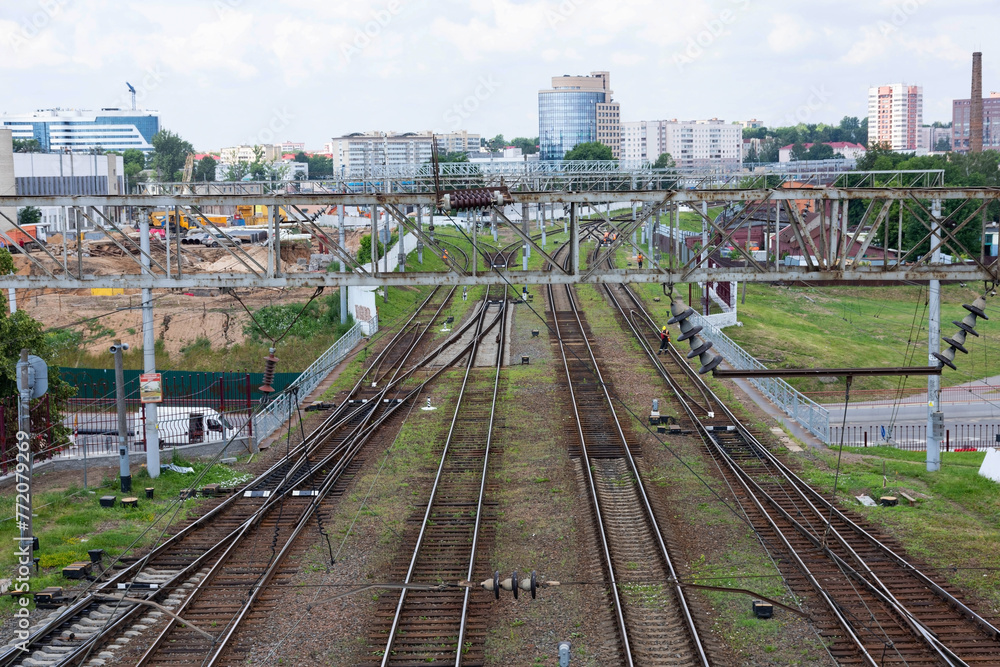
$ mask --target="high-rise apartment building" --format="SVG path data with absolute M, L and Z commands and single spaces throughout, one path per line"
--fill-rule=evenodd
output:
M 610 76 L 608 72 L 593 72 L 588 76 L 575 76 L 565 75 L 552 78 L 552 88 L 538 91 L 540 152 L 542 160 L 561 160 L 566 153 L 578 144 L 597 141 L 610 147 L 614 158 L 620 158 L 621 141 L 620 105 L 612 99 L 613 92 L 610 88 Z
M 982 131 L 983 135 L 982 148 L 986 150 L 1000 150 L 1000 92 L 991 92 L 989 97 L 982 99 L 983 119 Z M 953 100 L 953 118 L 951 131 L 952 149 L 958 152 L 966 152 L 970 151 L 971 99 Z
M 478 152 L 481 141 L 480 135 L 463 131 L 435 134 L 429 131 L 400 133 L 372 131 L 355 133 L 335 138 L 327 146 L 332 157 L 335 174 L 361 175 L 373 167 L 411 165 L 429 162 L 432 158 L 432 142 L 436 142 L 439 154 L 447 152 Z
M 678 168 L 692 170 L 720 167 L 738 167 L 742 164 L 743 154 L 742 126 L 718 119 L 686 121 L 671 120 L 622 122 L 622 141 L 621 160 L 629 162 L 655 162 L 662 153 L 669 153 Z
M 879 143 L 888 144 L 894 151 L 915 151 L 922 148 L 920 129 L 923 123 L 923 102 L 922 87 L 903 83 L 869 87 L 868 113 L 869 123 L 869 146 Z
M 111 108 L 98 111 L 88 111 L 59 109 L 41 110 L 28 114 L 0 116 L 0 126 L 11 128 L 14 139 L 37 141 L 43 151 L 60 152 L 88 152 L 94 149 L 102 149 L 106 151 L 122 151 L 134 148 L 148 153 L 153 150 L 152 139 L 159 130 L 159 113 L 154 111 Z

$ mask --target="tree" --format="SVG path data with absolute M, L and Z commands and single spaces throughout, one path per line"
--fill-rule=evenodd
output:
M 951 150 L 951 141 L 946 137 L 940 137 L 937 141 L 933 149 L 936 152 L 946 152 Z
M 309 171 L 310 178 L 319 178 L 333 175 L 333 162 L 332 157 L 328 157 L 320 154 L 316 154 L 308 157 Z
M 20 349 L 25 348 L 49 362 L 52 356 L 52 349 L 40 323 L 32 318 L 23 309 L 9 315 L 4 294 L 0 291 L 0 396 L 14 396 L 18 393 L 16 381 L 16 365 L 20 358 Z M 60 409 L 64 401 L 75 393 L 75 388 L 60 379 L 59 373 L 50 371 L 48 395 L 52 398 L 49 420 L 53 426 L 48 430 L 40 417 L 37 423 L 32 419 L 32 432 L 44 434 L 44 438 L 32 443 L 32 449 L 37 452 L 49 448 L 51 444 L 65 442 L 69 430 L 62 426 L 63 421 Z M 6 249 L 0 248 L 0 276 L 16 272 L 11 255 Z M 16 447 L 15 438 L 8 436 L 5 441 L 0 441 L 0 446 L 6 450 L 4 458 L 13 458 L 12 450 Z M 10 424 L 16 424 L 17 416 L 16 406 L 12 405 L 5 416 Z
M 609 161 L 614 159 L 611 147 L 595 141 L 578 144 L 572 149 L 566 153 L 563 159 L 569 161 L 598 160 L 605 160 Z
M 865 155 L 858 159 L 857 164 L 857 169 L 861 171 L 870 171 L 874 169 L 883 170 L 887 160 L 880 161 L 882 166 L 876 167 L 875 165 L 883 158 L 888 158 L 888 169 L 892 169 L 894 161 L 893 155 L 895 155 L 890 145 L 886 142 L 880 142 L 868 146 Z
M 42 215 L 39 208 L 32 206 L 27 206 L 29 207 L 20 208 L 17 213 L 18 224 L 22 226 L 29 225 L 36 225 L 41 222 Z
M 816 142 L 808 150 L 806 159 L 811 160 L 821 160 L 836 159 L 839 157 L 831 146 L 825 143 L 820 143 Z
M 293 158 L 295 162 L 308 163 L 309 161 L 309 157 L 304 151 L 300 151 L 294 154 Z
M 218 162 L 211 156 L 207 156 L 200 160 L 196 163 L 193 174 L 193 180 L 197 182 L 202 182 L 215 181 Z
M 438 155 L 438 163 L 447 163 L 470 162 L 467 153 L 459 151 L 454 152 L 448 152 Z
M 250 173 L 250 164 L 245 162 L 238 162 L 228 166 L 222 178 L 225 181 L 240 181 Z
M 670 153 L 662 153 L 656 160 L 653 165 L 654 168 L 661 169 L 672 169 L 677 166 Z
M 133 187 L 145 178 L 141 173 L 146 167 L 146 154 L 137 149 L 127 149 L 122 153 L 123 159 L 123 165 L 127 192 L 132 192 Z
M 523 155 L 528 155 L 538 153 L 538 145 L 539 141 L 538 137 L 531 138 L 521 137 L 516 137 L 510 141 L 510 145 L 521 149 Z
M 806 160 L 808 155 L 808 148 L 800 141 L 793 144 L 790 152 L 792 161 Z
M 13 139 L 13 151 L 20 153 L 30 153 L 41 152 L 41 147 L 38 141 L 34 139 Z
M 159 180 L 179 180 L 178 173 L 184 166 L 187 156 L 194 153 L 193 145 L 168 130 L 161 130 L 151 139 L 154 150 L 150 160 L 150 166 L 155 169 Z
M 497 134 L 494 138 L 484 141 L 485 147 L 492 152 L 501 151 L 507 144 L 502 134 Z

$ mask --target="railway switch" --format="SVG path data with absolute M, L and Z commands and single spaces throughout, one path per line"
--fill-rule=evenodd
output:
M 941 362 L 954 370 L 958 370 L 953 362 L 958 351 L 968 355 L 968 351 L 964 345 L 968 335 L 979 336 L 975 329 L 977 318 L 989 319 L 985 313 L 986 301 L 981 295 L 971 304 L 962 304 L 969 313 L 960 321 L 952 321 L 959 330 L 952 338 L 944 337 L 944 342 L 948 344 L 949 348 L 943 352 L 936 352 L 932 355 Z
M 688 359 L 698 357 L 702 367 L 698 370 L 698 374 L 705 374 L 716 368 L 723 360 L 721 355 L 712 356 L 710 352 L 713 345 L 711 341 L 705 340 L 697 336 L 702 332 L 703 328 L 693 323 L 690 319 L 696 312 L 690 307 L 685 305 L 681 299 L 675 299 L 671 305 L 672 316 L 667 324 L 679 323 L 681 330 L 681 334 L 677 340 L 682 341 L 687 340 L 692 350 L 687 354 Z

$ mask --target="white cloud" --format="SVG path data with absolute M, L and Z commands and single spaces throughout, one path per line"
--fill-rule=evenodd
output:
M 767 37 L 768 44 L 773 51 L 780 54 L 794 53 L 805 48 L 813 43 L 816 38 L 815 32 L 800 17 L 788 14 L 778 14 L 771 18 L 772 29 Z

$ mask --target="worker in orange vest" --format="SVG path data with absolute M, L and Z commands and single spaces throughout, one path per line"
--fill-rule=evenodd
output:
M 668 328 L 664 325 L 661 330 L 660 335 L 661 342 L 659 350 L 657 352 L 658 355 L 669 347 L 670 339 L 670 334 Z
M 638 267 L 639 269 L 643 268 L 643 256 L 640 251 L 637 256 Z
M 447 262 L 448 260 L 448 253 L 446 249 L 444 249 L 442 257 L 443 261 Z

